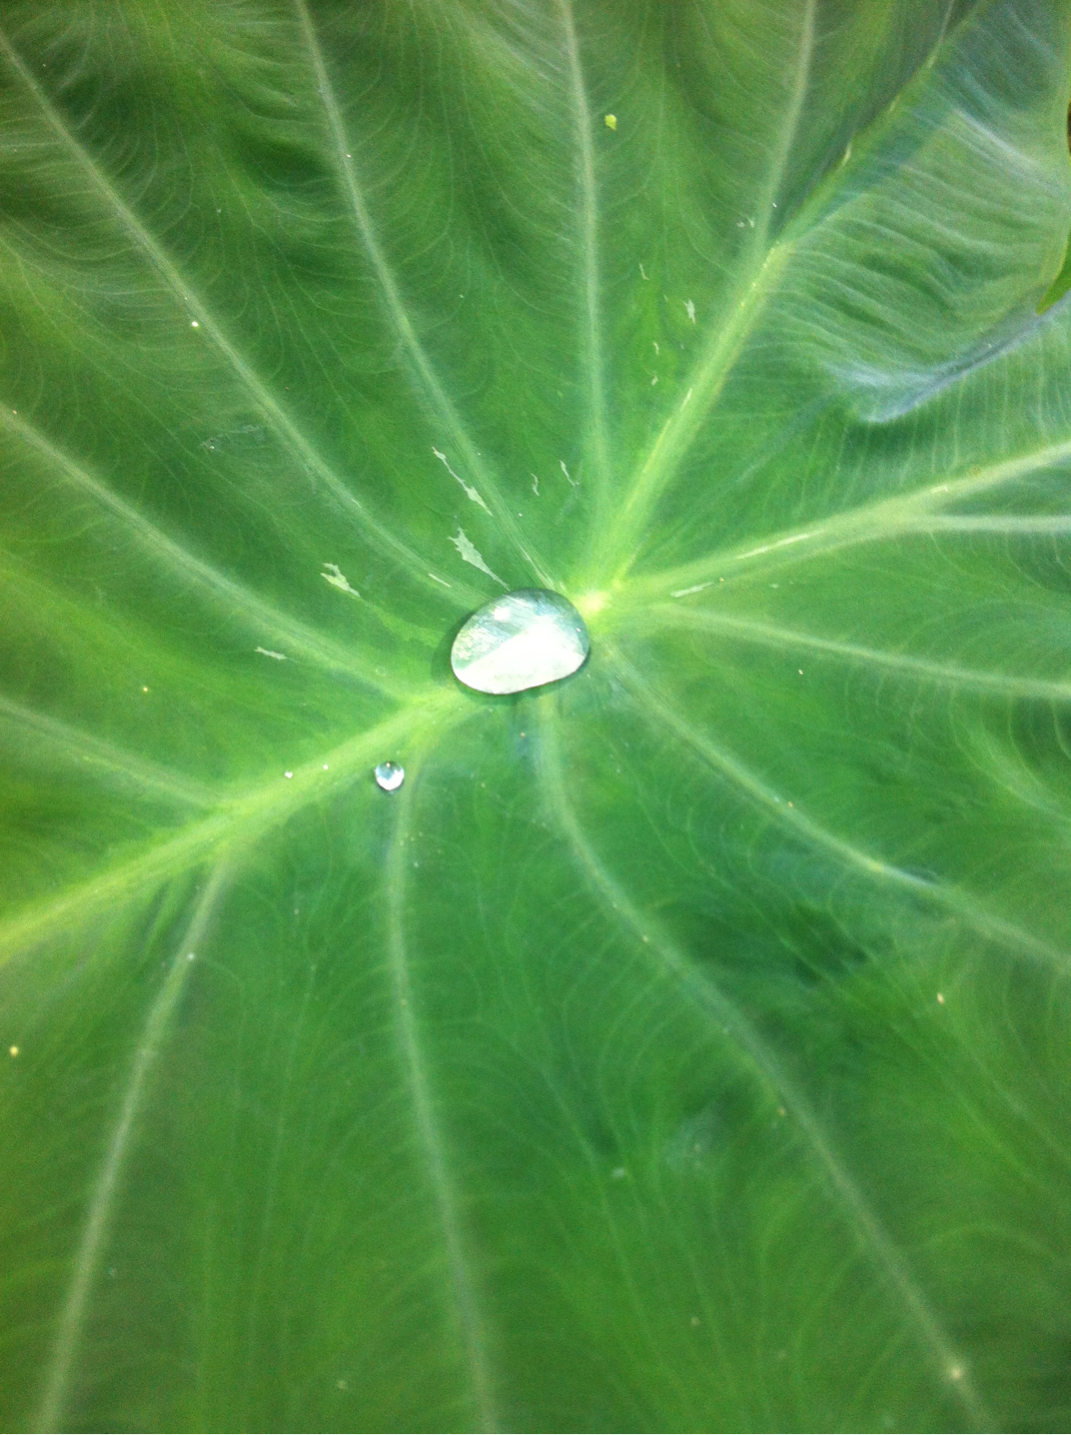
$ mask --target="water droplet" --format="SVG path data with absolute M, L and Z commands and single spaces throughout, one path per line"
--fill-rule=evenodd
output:
M 384 761 L 376 766 L 374 773 L 375 780 L 379 787 L 385 791 L 392 792 L 398 789 L 404 781 L 405 771 L 402 766 L 390 761 Z
M 567 677 L 579 669 L 589 653 L 590 642 L 585 622 L 575 607 L 561 595 L 542 589 L 519 589 L 492 600 L 473 613 L 457 634 L 451 652 L 451 666 L 459 681 L 480 693 L 503 694 L 519 692 Z

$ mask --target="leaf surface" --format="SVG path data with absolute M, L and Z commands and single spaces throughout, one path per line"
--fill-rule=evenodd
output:
M 1071 229 L 1067 126 L 1071 13 L 1063 0 L 718 0 L 491 0 L 7 3 L 0 18 L 0 998 L 2 1418 L 7 1429 L 1066 1429 L 1071 1413 L 1069 986 L 1071 802 L 1071 300 L 1044 306 Z M 507 586 L 561 591 L 588 619 L 591 659 L 565 682 L 504 699 L 463 690 L 448 670 L 449 644 L 468 614 Z M 371 775 L 387 759 L 407 770 L 391 795 Z

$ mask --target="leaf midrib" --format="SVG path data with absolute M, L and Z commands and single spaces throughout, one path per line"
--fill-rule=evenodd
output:
M 38 902 L 0 923 L 0 965 L 37 946 L 75 921 L 89 920 L 110 903 L 130 899 L 210 858 L 234 860 L 263 834 L 302 812 L 305 807 L 333 796 L 363 773 L 371 788 L 371 769 L 405 738 L 416 743 L 442 725 L 452 726 L 476 711 L 458 689 L 446 685 L 425 689 L 407 708 L 293 771 L 292 777 L 276 779 L 221 803 L 214 813 L 181 829 L 178 834 L 72 888 L 52 902 Z

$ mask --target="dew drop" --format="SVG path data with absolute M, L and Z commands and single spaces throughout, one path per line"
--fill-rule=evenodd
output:
M 400 788 L 404 780 L 406 770 L 400 765 L 387 760 L 376 766 L 374 770 L 375 781 L 380 788 L 388 792 L 392 792 Z
M 591 646 L 585 622 L 575 607 L 561 595 L 544 589 L 519 589 L 492 600 L 473 613 L 458 632 L 451 651 L 451 667 L 461 683 L 477 691 L 499 695 L 527 690 L 571 675 L 584 663 Z

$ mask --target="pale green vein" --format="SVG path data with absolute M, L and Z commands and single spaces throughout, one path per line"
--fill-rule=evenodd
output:
M 754 218 L 754 230 L 743 259 L 743 276 L 735 286 L 723 316 L 712 329 L 683 395 L 641 464 L 619 512 L 596 553 L 595 570 L 588 586 L 600 588 L 610 582 L 621 583 L 631 566 L 638 545 L 656 507 L 722 391 L 744 345 L 776 286 L 792 249 L 789 240 L 768 243 L 772 207 L 783 181 L 807 94 L 814 42 L 816 0 L 805 0 L 791 92 Z
M 0 695 L 0 720 L 5 719 L 20 729 L 19 742 L 24 745 L 30 735 L 36 736 L 62 761 L 73 766 L 80 772 L 94 774 L 100 770 L 148 793 L 176 802 L 197 807 L 210 807 L 219 802 L 219 795 L 196 781 L 97 738 L 63 722 L 24 706 Z
M 753 248 L 760 254 L 767 250 L 772 210 L 783 185 L 793 145 L 797 135 L 809 84 L 814 47 L 817 0 L 806 0 L 801 17 L 796 53 L 796 65 L 791 88 L 767 177 L 758 199 L 753 236 Z
M 987 911 L 976 895 L 941 882 L 930 881 L 878 858 L 839 837 L 805 814 L 791 797 L 781 795 L 737 759 L 722 750 L 677 714 L 672 705 L 663 699 L 610 642 L 604 642 L 604 649 L 614 669 L 656 726 L 674 732 L 705 764 L 731 781 L 781 825 L 812 846 L 827 851 L 842 864 L 873 879 L 885 881 L 960 918 L 980 934 L 1063 972 L 1071 966 L 1067 955 L 1017 925 Z
M 209 878 L 160 991 L 148 1014 L 124 1088 L 118 1114 L 91 1196 L 59 1322 L 58 1332 L 47 1370 L 35 1428 L 44 1431 L 58 1430 L 65 1422 L 72 1378 L 78 1358 L 88 1303 L 110 1231 L 115 1202 L 135 1128 L 154 1067 L 167 1037 L 187 980 L 226 878 L 224 866 L 218 866 Z
M 305 0 L 294 0 L 327 118 L 334 149 L 336 168 L 352 208 L 358 233 L 374 269 L 387 314 L 407 354 L 433 416 L 446 429 L 446 458 L 452 462 L 455 458 L 474 480 L 477 492 L 486 500 L 492 515 L 511 544 L 544 586 L 555 587 L 553 579 L 516 524 L 514 515 L 458 415 L 420 341 L 378 237 L 358 175 L 340 107 L 329 76 L 316 32 Z
M 231 579 L 184 548 L 42 434 L 36 427 L 4 408 L 0 410 L 0 422 L 57 469 L 63 478 L 119 518 L 155 560 L 183 579 L 207 590 L 221 602 L 229 619 L 239 615 L 254 628 L 257 638 L 286 648 L 286 657 L 301 656 L 327 668 L 347 673 L 372 688 L 397 698 L 398 690 L 372 674 L 355 657 L 353 650 L 322 636 L 318 632 L 267 603 L 243 585 Z
M 855 545 L 881 541 L 907 533 L 962 533 L 991 531 L 1007 533 L 1009 537 L 1063 532 L 1056 524 L 1064 520 L 1052 515 L 1018 524 L 1015 516 L 941 515 L 941 508 L 997 489 L 1021 477 L 1071 459 L 1071 439 L 990 465 L 983 466 L 909 494 L 875 500 L 826 518 L 715 552 L 676 568 L 622 582 L 613 598 L 614 604 L 645 603 L 650 596 L 683 597 L 723 579 L 727 582 L 757 565 L 762 572 L 774 564 L 792 563 Z M 1034 526 L 1039 521 L 1046 525 L 1042 530 Z
M 310 961 L 301 1003 L 293 1028 L 282 1080 L 277 1118 L 267 1174 L 258 1187 L 262 1204 L 256 1263 L 244 1302 L 244 1323 L 248 1334 L 244 1351 L 241 1407 L 246 1415 L 242 1423 L 245 1429 L 255 1429 L 256 1403 L 249 1398 L 260 1368 L 261 1301 L 272 1224 L 275 1213 L 287 1127 L 287 1112 L 296 1061 L 315 981 L 316 964 Z M 250 1420 L 251 1406 L 254 1418 Z
M 581 257 L 584 361 L 587 384 L 587 397 L 595 462 L 596 496 L 596 524 L 601 526 L 600 516 L 609 497 L 610 463 L 604 385 L 598 242 L 598 207 L 591 113 L 587 98 L 571 0 L 559 0 L 577 142 L 577 163 L 580 197 L 578 209 L 579 248 Z
M 604 652 L 629 689 L 658 725 L 675 733 L 709 766 L 729 778 L 757 804 L 808 843 L 827 850 L 846 865 L 871 877 L 881 879 L 915 893 L 926 891 L 931 886 L 926 880 L 877 858 L 831 833 L 808 817 L 795 805 L 788 807 L 789 798 L 782 796 L 756 776 L 743 764 L 717 747 L 679 716 L 612 644 L 604 643 Z
M 725 318 L 711 330 L 683 398 L 678 401 L 639 468 L 614 523 L 607 525 L 605 537 L 598 551 L 594 571 L 586 586 L 595 587 L 621 583 L 630 569 L 639 542 L 664 491 L 671 481 L 723 388 L 745 342 L 775 288 L 791 252 L 787 240 L 773 244 L 758 269 L 735 289 Z
M 446 1248 L 451 1287 L 480 1429 L 492 1431 L 498 1428 L 490 1367 L 477 1291 L 470 1269 L 456 1191 L 439 1126 L 428 1071 L 421 1048 L 406 943 L 407 886 L 413 805 L 419 784 L 417 764 L 410 762 L 410 772 L 396 802 L 395 820 L 386 865 L 389 962 L 399 1042 L 419 1141 L 425 1161 Z
M 591 845 L 571 806 L 553 722 L 540 718 L 540 770 L 550 810 L 559 823 L 589 887 L 633 935 L 641 952 L 650 951 L 692 1002 L 712 1020 L 718 1034 L 729 1039 L 746 1058 L 755 1075 L 792 1116 L 808 1150 L 840 1202 L 845 1219 L 898 1298 L 929 1357 L 938 1381 L 952 1393 L 974 1426 L 981 1430 L 993 1429 L 992 1418 L 924 1292 L 919 1287 L 895 1245 L 830 1140 L 813 1108 L 769 1047 L 739 1009 L 706 977 L 702 976 L 657 921 L 643 915 Z
M 204 334 L 223 355 L 263 415 L 306 469 L 316 476 L 361 529 L 369 543 L 403 567 L 423 587 L 435 580 L 424 560 L 377 520 L 309 441 L 260 376 L 236 348 L 210 310 L 161 245 L 147 229 L 66 122 L 1 28 L 0 51 L 29 91 L 59 142 L 80 168 L 129 237 L 148 260 Z
M 1059 537 L 1071 534 L 1071 515 L 940 515 L 922 521 L 912 530 L 931 534 L 956 533 L 994 534 L 1014 539 L 1034 537 Z
M 818 637 L 799 630 L 682 605 L 659 604 L 652 607 L 644 617 L 653 623 L 725 634 L 780 651 L 801 649 L 827 654 L 861 665 L 910 675 L 948 687 L 997 693 L 1016 698 L 1036 699 L 1065 703 L 1071 700 L 1071 682 L 1040 679 L 969 668 L 955 663 L 916 657 L 904 653 L 884 651 L 848 642 Z
M 932 68 L 937 58 L 947 32 L 952 13 L 955 7 L 956 0 L 949 0 L 944 16 L 940 30 L 929 55 L 926 61 L 926 68 Z
M 79 929 L 109 907 L 122 904 L 178 876 L 203 861 L 233 856 L 266 832 L 278 826 L 310 804 L 325 802 L 339 793 L 364 768 L 369 769 L 387 756 L 407 753 L 407 745 L 465 710 L 463 697 L 453 688 L 429 689 L 413 696 L 410 707 L 292 772 L 222 804 L 216 813 L 182 829 L 175 835 L 46 901 L 38 902 L 0 923 L 0 967 L 17 954 L 33 948 L 51 937 Z

